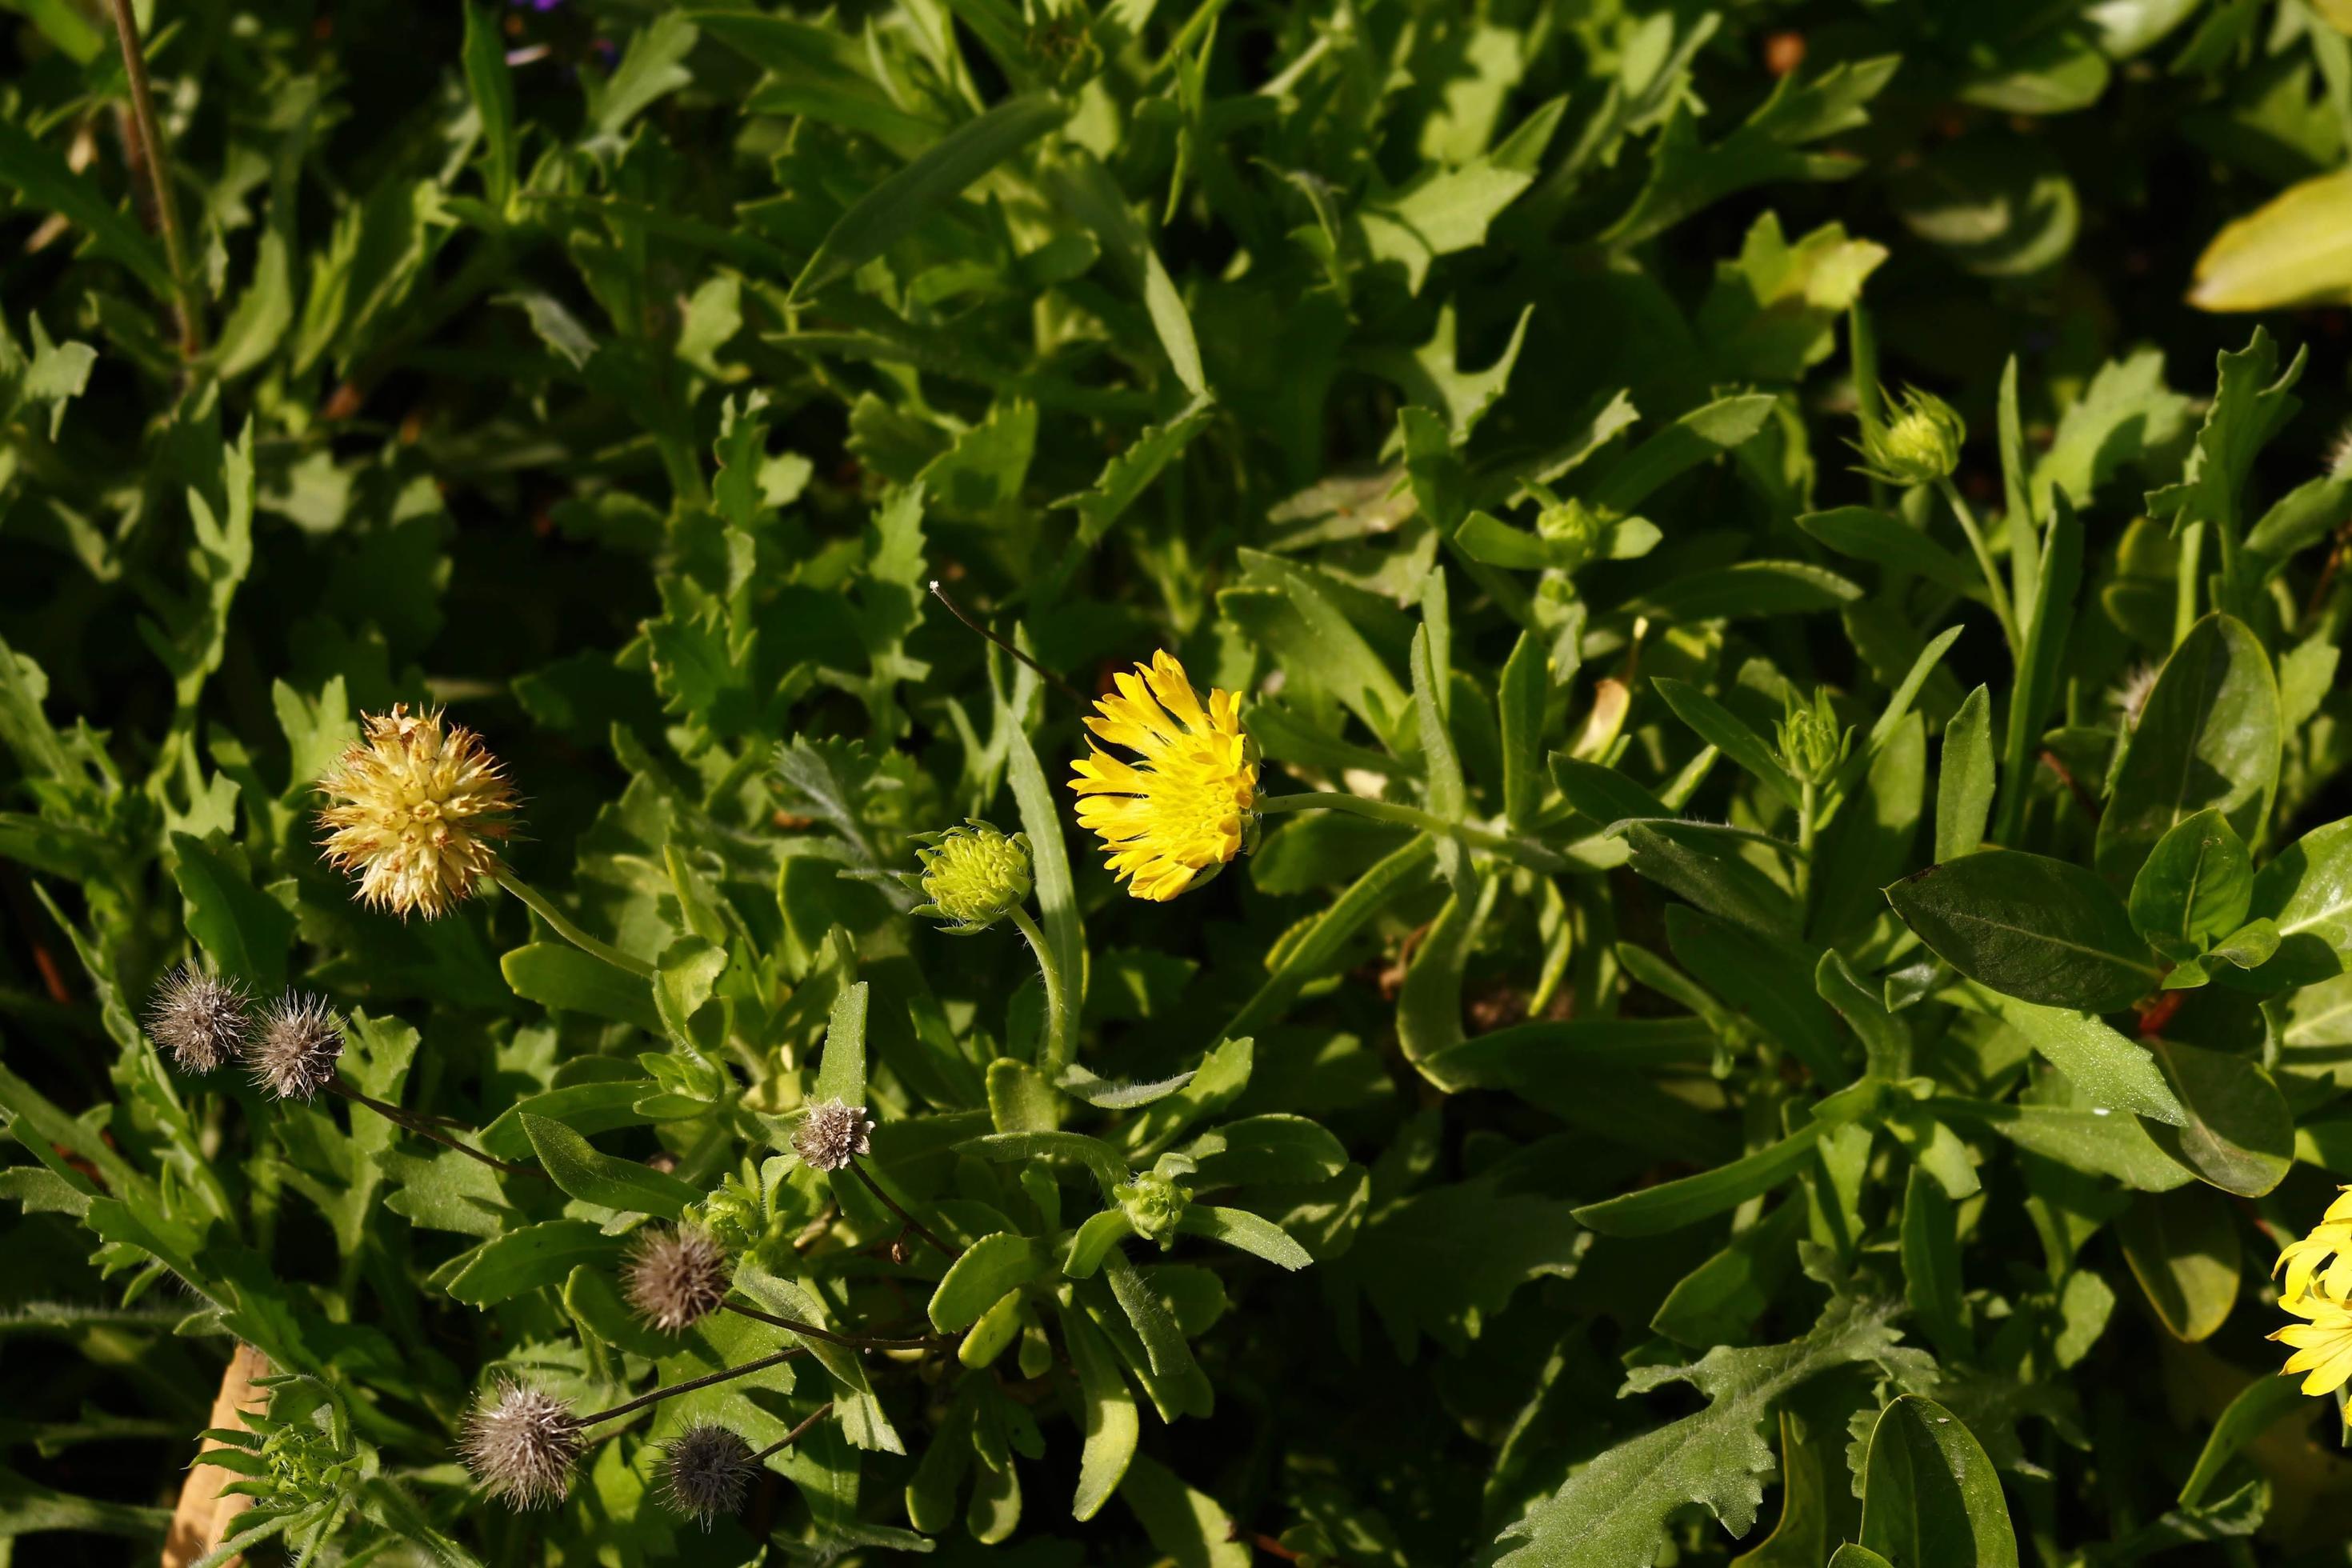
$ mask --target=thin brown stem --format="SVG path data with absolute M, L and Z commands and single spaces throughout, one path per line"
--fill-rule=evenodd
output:
M 152 185 L 154 210 L 175 292 L 180 322 L 180 347 L 184 359 L 193 360 L 203 351 L 204 338 L 200 300 L 188 265 L 172 187 L 168 155 L 155 112 L 142 50 L 131 0 L 111 0 L 111 8 L 131 99 L 131 130 Z
M 1072 684 L 972 617 L 949 595 L 938 579 L 932 579 L 929 584 L 929 592 L 959 620 L 970 629 L 1000 648 L 1083 706 L 1089 700 Z
M 2084 787 L 2054 752 L 2044 748 L 2040 754 L 2040 762 L 2055 773 L 2073 795 L 2078 805 L 2095 824 L 2101 820 L 2103 813 L 2100 804 Z
M 805 1337 L 852 1349 L 899 1349 L 933 1348 L 955 1342 L 951 1337 L 935 1335 L 897 1338 L 850 1335 L 730 1301 L 722 1304 L 727 1310 Z
M 542 1177 L 545 1173 L 537 1167 L 504 1162 L 445 1132 L 428 1120 L 362 1092 L 339 1075 L 329 1079 L 324 1088 L 355 1103 L 366 1107 L 409 1131 L 456 1151 L 505 1173 Z
M 764 1370 L 797 1356 L 808 1353 L 805 1347 L 798 1346 L 684 1382 L 665 1385 L 609 1409 L 580 1418 L 580 1426 L 593 1426 L 627 1415 L 665 1399 Z
M 863 1165 L 853 1160 L 849 1167 L 874 1195 L 899 1218 L 908 1228 L 937 1251 L 952 1260 L 961 1257 L 961 1249 L 944 1241 L 912 1215 L 887 1192 Z
M 828 1400 L 776 1442 L 754 1455 L 754 1463 L 761 1463 L 782 1449 L 794 1444 L 831 1414 L 834 1408 L 834 1401 Z

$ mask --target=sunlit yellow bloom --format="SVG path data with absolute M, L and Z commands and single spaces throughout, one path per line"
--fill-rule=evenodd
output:
M 1238 695 L 1213 689 L 1204 706 L 1179 661 L 1163 649 L 1132 673 L 1116 677 L 1117 694 L 1101 698 L 1086 724 L 1101 741 L 1138 753 L 1133 764 L 1096 747 L 1074 766 L 1078 821 L 1102 839 L 1110 868 L 1138 898 L 1164 902 L 1213 875 L 1243 850 L 1256 797 L 1257 748 L 1240 725 Z
M 2284 1276 L 2283 1296 L 2290 1303 L 2310 1293 L 2315 1277 L 2320 1293 L 2338 1301 L 2352 1301 L 2352 1188 L 2345 1188 L 2308 1235 L 2284 1247 L 2273 1273 Z
M 436 917 L 468 895 L 477 880 L 494 872 L 499 861 L 494 845 L 508 836 L 516 798 L 498 763 L 470 729 L 445 724 L 441 712 L 412 716 L 403 705 L 387 715 L 362 715 L 364 740 L 347 750 L 319 785 L 332 802 L 317 818 L 331 832 L 322 852 L 337 869 L 358 874 L 362 899 L 391 911 Z

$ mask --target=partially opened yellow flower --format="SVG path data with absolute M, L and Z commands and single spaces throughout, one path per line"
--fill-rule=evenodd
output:
M 2294 1349 L 2283 1370 L 2287 1374 L 2305 1373 L 2301 1392 L 2313 1395 L 2329 1394 L 2352 1379 L 2352 1187 L 2332 1203 L 2312 1232 L 2284 1248 L 2273 1273 L 2284 1273 L 2280 1307 L 2306 1321 L 2292 1324 L 2268 1336 Z
M 2352 1301 L 2352 1188 L 2345 1188 L 2325 1213 L 2320 1222 L 2305 1237 L 2285 1246 L 2274 1268 L 2273 1276 L 2284 1274 L 2283 1296 L 2289 1301 L 2305 1297 L 2316 1279 L 2322 1293 L 2338 1301 Z
M 362 715 L 364 740 L 348 749 L 319 784 L 333 803 L 318 815 L 320 825 L 331 830 L 322 852 L 337 869 L 358 874 L 362 900 L 394 912 L 436 917 L 467 896 L 478 879 L 495 874 L 499 865 L 495 845 L 509 835 L 516 797 L 499 763 L 471 730 L 445 723 L 441 712 L 412 716 L 403 704 L 387 715 Z
M 1238 694 L 1213 689 L 1204 706 L 1178 659 L 1162 649 L 1150 661 L 1116 678 L 1117 694 L 1101 698 L 1087 724 L 1099 740 L 1135 752 L 1140 760 L 1131 763 L 1097 747 L 1074 765 L 1078 821 L 1101 838 L 1110 868 L 1138 898 L 1164 902 L 1210 878 L 1243 850 L 1255 818 L 1258 751 L 1240 723 Z

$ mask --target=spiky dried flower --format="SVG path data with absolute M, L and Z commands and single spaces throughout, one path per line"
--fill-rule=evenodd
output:
M 635 1240 L 623 1271 L 624 1294 L 631 1307 L 643 1321 L 658 1331 L 677 1333 L 719 1308 L 732 1281 L 726 1251 L 709 1231 L 684 1226 L 672 1229 L 647 1229 Z
M 2161 674 L 2161 667 L 2156 663 L 2143 662 L 2133 667 L 2110 694 L 2110 700 L 2118 710 L 2126 731 L 2135 729 Z
M 241 982 L 215 974 L 190 961 L 168 972 L 154 988 L 146 1015 L 147 1030 L 152 1038 L 170 1052 L 179 1069 L 193 1074 L 205 1074 L 225 1064 L 238 1051 L 250 1028 L 249 998 Z
M 516 796 L 499 764 L 472 730 L 446 722 L 441 711 L 412 716 L 403 704 L 387 715 L 363 715 L 364 740 L 346 751 L 319 785 L 333 801 L 317 818 L 331 832 L 322 853 L 337 869 L 357 874 L 362 900 L 404 916 L 414 910 L 433 919 L 469 895 L 477 882 L 498 868 L 496 844 L 509 836 Z
M 500 1384 L 467 1419 L 459 1447 L 467 1468 L 490 1495 L 516 1508 L 530 1508 L 559 1501 L 566 1495 L 572 1470 L 583 1449 L 582 1425 L 569 1404 L 519 1381 Z
M 244 1037 L 241 1048 L 255 1081 L 278 1099 L 308 1101 L 332 1079 L 344 1047 L 343 1022 L 326 999 L 314 994 L 291 992 L 263 1007 L 257 1027 Z
M 663 1463 L 665 1501 L 674 1510 L 697 1520 L 707 1531 L 716 1518 L 735 1513 L 741 1505 L 757 1466 L 750 1445 L 731 1429 L 710 1422 L 693 1426 L 667 1444 Z
M 836 1098 L 811 1105 L 793 1137 L 793 1149 L 810 1167 L 831 1173 L 847 1167 L 853 1158 L 868 1152 L 873 1124 L 862 1106 L 852 1107 Z

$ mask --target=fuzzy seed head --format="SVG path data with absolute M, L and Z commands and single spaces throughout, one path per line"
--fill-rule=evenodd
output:
M 278 1099 L 308 1101 L 332 1079 L 344 1047 L 343 1022 L 325 998 L 313 994 L 290 992 L 263 1008 L 256 1028 L 246 1036 L 242 1047 L 247 1067 L 257 1083 Z
M 583 1447 L 581 1425 L 568 1404 L 520 1382 L 506 1382 L 488 1396 L 466 1421 L 459 1451 L 470 1472 L 490 1495 L 516 1508 L 531 1508 L 560 1501 L 567 1493 L 571 1476 Z
M 657 1331 L 673 1333 L 680 1331 L 720 1307 L 732 1279 L 726 1252 L 709 1232 L 688 1226 L 671 1229 L 643 1231 L 635 1241 L 623 1272 L 624 1291 L 628 1303 L 641 1320 Z
M 495 846 L 509 835 L 516 796 L 499 764 L 472 730 L 446 722 L 441 712 L 412 716 L 403 704 L 387 715 L 363 715 L 364 740 L 346 751 L 318 786 L 331 800 L 317 819 L 330 833 L 321 853 L 337 869 L 358 876 L 360 898 L 371 905 L 404 916 L 413 911 L 433 919 L 468 896 L 478 880 L 495 872 L 499 861 Z
M 793 1138 L 793 1149 L 808 1165 L 822 1172 L 835 1172 L 847 1167 L 854 1157 L 867 1154 L 872 1124 L 864 1107 L 850 1107 L 837 1098 L 811 1105 Z
M 191 961 L 167 973 L 152 992 L 146 1016 L 147 1031 L 157 1044 L 169 1051 L 180 1070 L 192 1074 L 209 1073 L 236 1055 L 250 1027 L 247 994 L 241 983 L 208 972 Z
M 707 1531 L 715 1518 L 734 1513 L 740 1508 L 756 1468 L 751 1447 L 737 1434 L 723 1426 L 707 1423 L 696 1425 L 667 1444 L 663 1463 L 665 1500 L 672 1510 L 697 1520 Z

